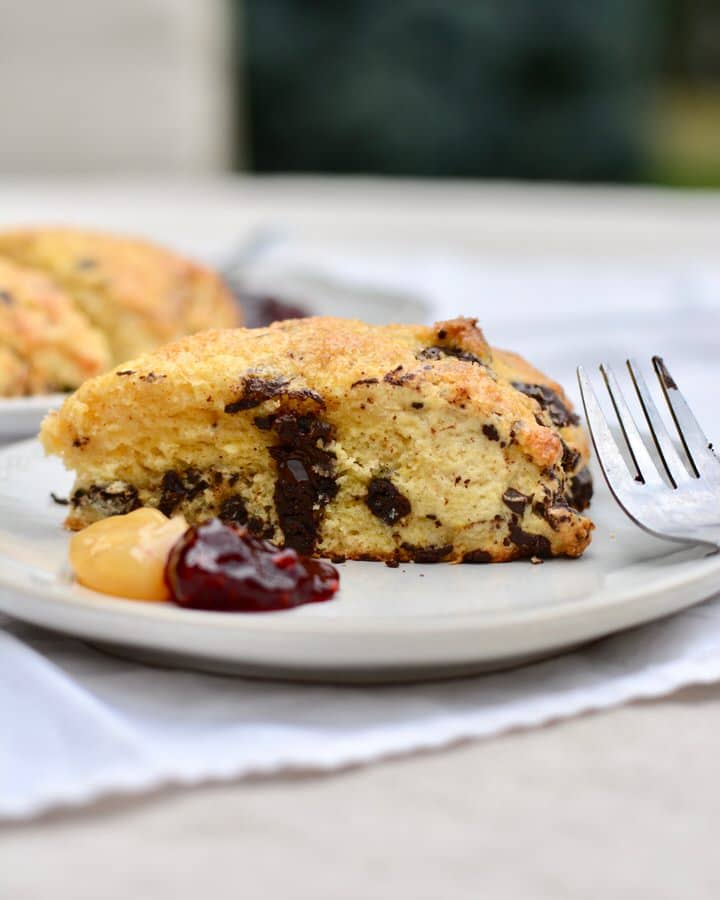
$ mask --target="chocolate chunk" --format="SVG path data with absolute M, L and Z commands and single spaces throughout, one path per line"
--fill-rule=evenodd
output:
M 313 553 L 323 508 L 337 493 L 338 488 L 334 476 L 334 454 L 323 446 L 333 439 L 333 428 L 314 414 L 287 412 L 276 417 L 272 427 L 280 441 L 268 450 L 276 463 L 277 477 L 274 492 L 275 505 L 285 545 L 307 555 Z
M 463 563 L 476 564 L 482 564 L 491 563 L 493 559 L 492 555 L 486 551 L 478 549 L 467 553 L 463 556 L 462 561 Z
M 575 450 L 571 448 L 562 440 L 563 452 L 561 463 L 561 465 L 564 471 L 569 472 L 574 470 L 580 458 L 580 454 Z
M 399 560 L 395 559 L 385 560 L 385 565 L 390 568 L 398 568 L 400 564 Z
M 538 402 L 541 407 L 547 412 L 553 424 L 557 427 L 579 424 L 579 417 L 569 410 L 556 391 L 546 385 L 521 382 L 512 382 L 513 387 L 522 393 Z
M 87 489 L 78 488 L 71 496 L 70 503 L 74 508 L 86 506 L 100 510 L 107 515 L 119 515 L 126 514 L 141 506 L 137 490 L 134 486 L 121 482 L 117 482 L 106 486 L 94 485 Z
M 239 495 L 233 495 L 224 499 L 221 504 L 219 511 L 219 518 L 223 521 L 243 525 L 247 524 L 248 520 L 248 512 L 244 501 Z
M 283 377 L 265 378 L 252 375 L 244 377 L 240 389 L 240 397 L 236 400 L 225 405 L 224 412 L 231 414 L 256 407 L 267 401 L 283 395 L 296 400 L 305 401 L 309 400 L 321 408 L 325 408 L 325 402 L 319 394 L 307 388 L 302 388 L 295 390 L 287 390 L 291 380 Z
M 424 407 L 424 403 L 419 401 L 415 401 L 411 404 L 414 409 L 421 409 Z
M 253 421 L 256 427 L 261 430 L 271 430 L 273 423 L 275 419 L 275 416 L 270 415 L 266 416 L 258 416 L 254 417 Z
M 395 386 L 402 386 L 416 377 L 414 373 L 407 373 L 402 375 L 398 374 L 403 370 L 404 366 L 400 365 L 394 369 L 383 377 L 383 381 Z
M 182 502 L 190 502 L 208 487 L 208 483 L 197 469 L 188 469 L 181 476 L 174 469 L 165 473 L 161 482 L 161 495 L 158 507 L 162 513 L 170 517 Z
M 520 516 L 522 516 L 526 507 L 529 502 L 530 498 L 518 491 L 512 488 L 508 488 L 504 493 L 502 497 L 504 504 L 513 512 Z
M 403 542 L 401 545 L 402 549 L 408 552 L 415 563 L 436 563 L 441 561 L 450 554 L 453 548 L 452 544 L 446 545 L 439 547 L 419 547 L 409 543 Z
M 377 378 L 367 378 L 365 379 L 361 379 L 356 381 L 351 384 L 351 388 L 354 388 L 358 386 L 367 385 L 372 385 L 380 383 Z
M 308 388 L 299 388 L 301 389 L 292 390 L 287 392 L 287 396 L 290 398 L 303 401 L 310 401 L 315 405 L 322 409 L 325 409 L 325 401 L 318 393 Z
M 0 290 L 0 302 L 6 305 L 10 305 L 14 302 L 14 298 L 10 292 L 6 290 Z
M 73 440 L 72 446 L 76 448 L 82 448 L 88 444 L 90 440 L 90 438 L 86 436 L 82 437 L 79 437 Z
M 417 358 L 424 359 L 438 360 L 444 357 L 453 357 L 463 361 L 483 366 L 485 364 L 476 356 L 468 351 L 453 347 L 437 346 L 432 346 L 422 350 L 417 356 Z M 438 337 L 441 339 L 439 332 Z
M 408 515 L 411 511 L 411 504 L 408 498 L 401 493 L 387 477 L 374 478 L 369 482 L 367 496 L 365 502 L 373 514 L 389 525 L 394 523 Z
M 482 432 L 489 440 L 494 441 L 499 441 L 499 434 L 495 425 L 491 424 L 484 424 L 482 427 Z
M 279 377 L 265 379 L 255 376 L 246 376 L 242 382 L 239 399 L 225 405 L 224 409 L 226 413 L 232 414 L 258 406 L 268 400 L 272 399 L 285 392 L 290 379 Z
M 59 504 L 57 505 L 67 506 L 70 502 L 68 498 L 64 498 L 57 495 L 53 492 L 51 492 L 50 495 L 54 503 Z
M 593 495 L 593 481 L 589 468 L 586 467 L 578 473 L 570 480 L 569 491 L 569 499 L 572 507 L 581 512 L 589 506 Z
M 533 556 L 543 558 L 551 556 L 551 544 L 547 537 L 543 535 L 527 533 L 519 525 L 517 516 L 512 515 L 509 525 L 509 536 L 511 541 L 515 546 L 519 552 L 518 556 L 524 558 Z

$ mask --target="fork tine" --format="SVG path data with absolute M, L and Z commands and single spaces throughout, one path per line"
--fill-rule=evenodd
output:
M 653 356 L 653 365 L 672 415 L 685 450 L 697 475 L 720 480 L 720 466 L 709 442 L 661 357 Z
M 601 365 L 600 370 L 604 379 L 616 414 L 638 474 L 644 483 L 655 486 L 660 486 L 664 484 L 647 449 L 620 387 L 614 374 L 609 366 Z
M 628 359 L 626 363 L 651 433 L 654 442 L 663 465 L 668 476 L 675 487 L 692 480 L 681 458 L 676 449 L 653 400 L 636 359 Z
M 581 365 L 577 373 L 586 419 L 597 457 L 611 490 L 617 495 L 623 491 L 630 491 L 637 487 L 637 483 L 631 474 L 612 434 L 589 378 Z

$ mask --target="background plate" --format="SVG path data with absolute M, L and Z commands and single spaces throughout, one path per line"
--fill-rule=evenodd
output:
M 656 540 L 636 529 L 616 508 L 600 480 L 592 513 L 598 529 L 590 549 L 581 560 L 553 560 L 537 566 L 524 562 L 489 566 L 408 564 L 392 569 L 377 563 L 349 562 L 339 567 L 342 587 L 335 600 L 278 614 L 224 614 L 184 610 L 168 604 L 146 604 L 104 596 L 72 583 L 67 566 L 67 534 L 60 528 L 65 510 L 50 499 L 50 492 L 67 495 L 72 478 L 55 459 L 45 459 L 36 440 L 0 449 L 0 610 L 20 620 L 84 638 L 146 661 L 261 676 L 334 681 L 377 681 L 439 677 L 503 667 L 550 654 L 680 610 L 710 596 L 720 584 L 720 557 Z
M 9 442 L 31 435 L 37 434 L 42 420 L 49 410 L 57 408 L 61 405 L 68 394 L 56 393 L 32 396 L 32 397 L 0 398 L 0 444 Z

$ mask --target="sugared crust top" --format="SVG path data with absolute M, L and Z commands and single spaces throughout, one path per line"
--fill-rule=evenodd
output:
M 58 413 L 46 419 L 42 435 L 47 450 L 61 454 L 71 468 L 82 464 L 84 448 L 74 445 L 112 419 L 116 398 L 142 406 L 147 404 L 169 416 L 180 416 L 190 397 L 221 411 L 227 406 L 229 381 L 240 395 L 248 375 L 266 380 L 278 377 L 291 380 L 288 387 L 300 395 L 303 390 L 319 394 L 326 409 L 339 408 L 357 391 L 371 392 L 374 385 L 407 390 L 423 397 L 472 411 L 483 420 L 511 433 L 514 442 L 541 470 L 557 464 L 565 448 L 557 430 L 542 423 L 542 409 L 537 402 L 512 386 L 512 381 L 529 381 L 549 387 L 572 410 L 560 387 L 518 357 L 489 347 L 474 319 L 461 318 L 429 326 L 413 325 L 371 326 L 359 321 L 321 317 L 279 322 L 263 329 L 210 330 L 175 342 L 140 357 L 83 385 Z M 587 459 L 587 446 L 580 430 L 570 424 L 566 430 L 580 456 Z

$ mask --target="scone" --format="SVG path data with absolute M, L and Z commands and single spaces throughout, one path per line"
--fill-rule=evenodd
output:
M 47 451 L 59 455 L 77 475 L 66 525 L 76 530 L 102 517 L 148 505 L 195 522 L 217 515 L 306 554 L 396 562 L 491 562 L 528 557 L 579 556 L 589 543 L 593 524 L 579 512 L 589 503 L 588 446 L 563 389 L 514 355 L 491 349 L 473 319 L 458 319 L 429 326 L 377 325 L 332 318 L 312 318 L 276 323 L 268 328 L 210 331 L 187 338 L 140 357 L 86 383 L 43 423 L 41 438 Z
M 113 363 L 105 335 L 92 326 L 84 315 L 78 311 L 70 298 L 43 275 L 0 258 L 0 396 L 8 397 L 73 389 L 88 378 L 105 370 Z
M 106 335 L 114 365 L 180 336 L 212 327 L 221 328 L 239 324 L 238 307 L 231 294 L 217 274 L 170 251 L 141 240 L 67 228 L 39 228 L 0 232 L 0 257 L 45 274 L 67 295 L 90 324 Z

